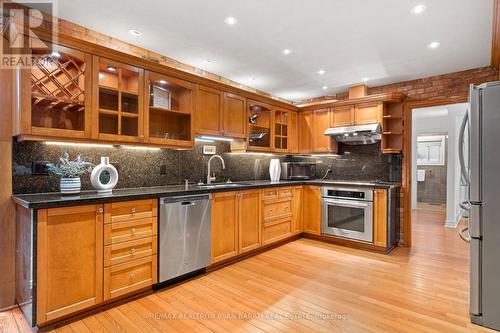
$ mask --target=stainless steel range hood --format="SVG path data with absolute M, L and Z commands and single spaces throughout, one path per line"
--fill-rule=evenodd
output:
M 333 137 L 337 142 L 341 142 L 345 144 L 352 145 L 360 145 L 373 144 L 381 140 L 381 129 L 380 124 L 369 124 L 367 125 L 360 125 L 354 126 L 340 127 L 328 128 L 324 133 L 325 135 Z

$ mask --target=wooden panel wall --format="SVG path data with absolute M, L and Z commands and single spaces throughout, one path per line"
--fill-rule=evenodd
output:
M 14 304 L 15 280 L 15 216 L 14 205 L 11 198 L 12 192 L 12 162 L 11 109 L 12 87 L 11 82 L 12 70 L 1 69 L 0 72 L 0 255 L 0 309 L 10 306 Z

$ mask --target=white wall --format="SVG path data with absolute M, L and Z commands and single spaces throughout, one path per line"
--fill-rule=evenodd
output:
M 412 204 L 412 209 L 415 209 L 417 204 L 417 167 L 416 163 L 417 145 L 417 136 L 428 134 L 445 134 L 448 136 L 447 175 L 447 191 L 446 226 L 451 227 L 456 227 L 460 218 L 461 211 L 459 205 L 463 197 L 461 193 L 460 180 L 460 167 L 458 157 L 458 139 L 461 122 L 467 108 L 467 103 L 462 103 L 450 105 L 417 109 L 413 109 L 412 122 Z

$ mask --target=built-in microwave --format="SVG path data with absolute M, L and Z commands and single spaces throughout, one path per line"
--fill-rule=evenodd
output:
M 281 179 L 286 180 L 301 180 L 314 179 L 316 172 L 316 162 L 281 162 Z

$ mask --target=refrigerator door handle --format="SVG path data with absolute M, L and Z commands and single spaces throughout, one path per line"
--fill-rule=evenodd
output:
M 469 231 L 469 227 L 465 227 L 460 230 L 459 235 L 462 240 L 470 244 L 471 238 Z
M 466 164 L 465 165 L 464 151 L 465 137 L 465 133 L 469 119 L 469 111 L 467 110 L 465 114 L 460 128 L 459 137 L 459 159 L 462 178 L 464 181 L 465 185 L 468 185 L 470 180 L 469 179 L 469 175 Z
M 481 245 L 481 241 L 478 239 L 471 239 L 470 246 L 470 313 L 476 316 L 481 315 L 482 310 L 481 307 Z

